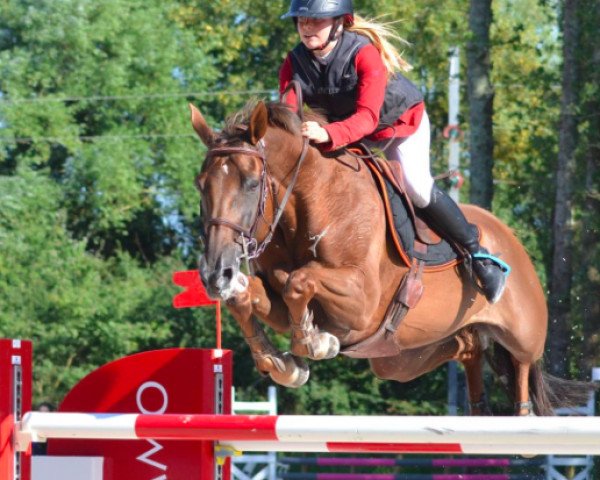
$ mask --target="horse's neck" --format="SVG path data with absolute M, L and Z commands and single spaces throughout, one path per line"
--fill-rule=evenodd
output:
M 270 174 L 276 181 L 285 186 L 292 180 L 294 170 L 302 153 L 302 141 L 290 134 L 276 130 L 270 131 L 265 138 L 266 147 L 267 163 Z

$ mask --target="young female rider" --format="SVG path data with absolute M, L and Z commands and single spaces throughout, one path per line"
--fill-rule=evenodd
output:
M 434 184 L 430 171 L 429 149 L 430 127 L 421 92 L 398 71 L 411 69 L 387 39 L 395 35 L 384 25 L 366 21 L 354 15 L 352 0 L 291 0 L 290 10 L 281 18 L 292 18 L 302 41 L 289 53 L 280 70 L 280 91 L 283 92 L 291 80 L 297 80 L 301 86 L 304 101 L 311 107 L 324 111 L 330 123 L 322 126 L 315 122 L 305 122 L 302 127 L 302 134 L 320 146 L 322 150 L 335 150 L 364 138 L 372 145 L 383 148 L 387 159 L 401 164 L 408 194 L 414 205 L 422 210 L 436 231 L 471 254 L 473 269 L 488 301 L 494 304 L 500 297 L 505 287 L 505 275 L 499 265 L 479 244 L 477 229 L 468 222 L 454 201 Z M 292 90 L 285 100 L 294 107 L 296 99 Z

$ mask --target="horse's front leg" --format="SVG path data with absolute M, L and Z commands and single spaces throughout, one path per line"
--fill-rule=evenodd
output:
M 277 383 L 289 387 L 299 387 L 308 381 L 309 374 L 308 365 L 300 358 L 295 357 L 289 353 L 277 350 L 267 337 L 261 325 L 252 317 L 255 314 L 278 332 L 283 332 L 289 329 L 286 306 L 282 301 L 273 296 L 269 296 L 260 278 L 250 276 L 248 289 L 240 293 L 227 302 L 228 308 L 239 325 L 244 337 L 250 348 L 257 369 L 263 374 L 267 374 Z
M 333 358 L 339 353 L 340 343 L 337 337 L 327 332 L 320 330 L 318 326 L 313 323 L 313 315 L 308 306 L 309 302 L 314 298 L 327 308 L 327 314 L 337 319 L 352 317 L 356 320 L 360 319 L 365 310 L 364 275 L 360 270 L 354 267 L 327 268 L 317 264 L 313 264 L 291 272 L 283 292 L 283 298 L 289 310 L 290 325 L 292 330 L 291 343 L 291 351 L 294 355 L 307 357 L 316 360 Z M 347 325 L 349 329 L 357 329 L 357 325 Z

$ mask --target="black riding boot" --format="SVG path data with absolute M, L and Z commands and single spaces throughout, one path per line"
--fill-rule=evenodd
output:
M 488 255 L 487 251 L 479 245 L 478 232 L 476 227 L 468 223 L 464 215 L 455 202 L 443 191 L 434 184 L 429 205 L 421 210 L 432 228 L 449 241 L 457 244 L 471 254 L 473 270 L 479 281 L 482 291 L 489 302 L 494 303 L 498 301 L 502 294 L 505 286 L 506 276 L 499 264 L 488 258 L 478 258 L 478 255 Z

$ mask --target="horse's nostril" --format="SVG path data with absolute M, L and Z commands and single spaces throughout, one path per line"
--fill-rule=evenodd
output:
M 209 288 L 212 288 L 217 285 L 218 281 L 219 281 L 219 277 L 217 273 L 213 272 L 208 276 L 206 284 Z
M 222 277 L 227 280 L 230 281 L 233 279 L 234 271 L 235 270 L 231 267 L 227 267 L 222 270 Z

